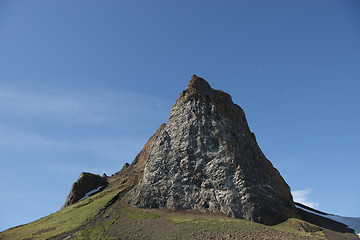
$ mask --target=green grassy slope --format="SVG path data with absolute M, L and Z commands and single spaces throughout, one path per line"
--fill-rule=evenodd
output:
M 48 216 L 31 223 L 6 230 L 0 233 L 0 240 L 33 239 L 129 239 L 165 239 L 169 237 L 172 239 L 242 239 L 248 236 L 266 237 L 266 239 L 326 239 L 322 231 L 307 232 L 299 228 L 299 224 L 304 222 L 297 219 L 289 219 L 285 222 L 271 227 L 239 219 L 232 219 L 222 215 L 191 212 L 184 211 L 175 213 L 157 209 L 139 209 L 128 206 L 120 200 L 114 201 L 119 193 L 123 192 L 127 187 L 124 185 L 113 185 L 112 187 Z
M 39 239 L 48 239 L 61 233 L 73 230 L 85 224 L 98 215 L 100 211 L 104 209 L 110 200 L 116 196 L 121 191 L 126 188 L 124 185 L 120 187 L 112 187 L 81 201 L 52 214 L 48 216 L 27 224 L 12 228 L 0 233 L 0 239 L 7 239 L 12 240 L 28 238 Z
M 48 216 L 33 222 L 6 230 L 0 233 L 0 240 L 12 240 L 23 239 L 27 240 L 46 239 L 73 239 L 96 240 L 103 239 L 107 240 L 116 239 L 221 239 L 261 239 L 274 240 L 283 239 L 296 240 L 300 239 L 359 240 L 355 234 L 333 232 L 316 226 L 298 219 L 291 218 L 280 224 L 273 226 L 268 226 L 240 219 L 233 219 L 219 213 L 202 213 L 191 211 L 185 211 L 171 212 L 165 209 L 140 209 L 129 206 L 122 200 L 122 196 L 138 182 L 139 174 L 129 174 L 125 173 L 109 178 L 109 185 L 105 190 L 78 202 Z

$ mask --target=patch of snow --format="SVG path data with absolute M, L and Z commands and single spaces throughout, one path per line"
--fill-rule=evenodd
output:
M 342 223 L 346 225 L 350 228 L 354 230 L 355 232 L 359 237 L 360 239 L 360 218 L 352 217 L 346 217 L 335 215 L 330 214 L 326 215 L 317 213 L 313 211 L 306 209 L 296 205 L 296 207 L 305 211 L 321 216 L 338 222 Z
M 98 193 L 96 192 L 100 191 L 100 189 L 104 186 L 101 186 L 97 188 L 90 191 L 86 193 L 84 197 L 79 200 L 81 200 L 85 199 L 89 197 L 95 193 Z

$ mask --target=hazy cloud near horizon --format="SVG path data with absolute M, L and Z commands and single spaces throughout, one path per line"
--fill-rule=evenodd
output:
M 291 192 L 293 196 L 293 200 L 296 202 L 300 203 L 312 208 L 317 208 L 318 206 L 319 205 L 311 200 L 310 199 L 310 194 L 312 191 L 312 189 L 305 189 L 301 190 L 296 190 Z

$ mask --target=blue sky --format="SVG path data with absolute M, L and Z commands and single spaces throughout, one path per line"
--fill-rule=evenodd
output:
M 280 172 L 295 193 L 296 198 L 324 211 L 347 216 L 360 216 L 359 170 L 360 102 L 360 2 L 355 0 L 280 1 L 93 1 L 1 0 L 0 5 L 0 212 L 0 230 L 35 220 L 58 210 L 63 204 L 72 184 L 82 171 L 111 174 L 119 171 L 125 162 L 131 162 L 160 124 L 166 122 L 172 105 L 193 74 L 203 77 L 216 89 L 221 89 L 231 94 L 234 102 L 244 108 L 251 130 L 256 134 L 258 142 L 264 153 Z

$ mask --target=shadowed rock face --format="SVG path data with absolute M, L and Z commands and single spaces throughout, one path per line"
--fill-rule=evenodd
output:
M 73 183 L 69 194 L 62 208 L 66 207 L 77 202 L 82 199 L 85 195 L 95 189 L 100 189 L 92 193 L 91 195 L 95 194 L 103 190 L 109 184 L 108 180 L 112 179 L 113 185 L 115 181 L 119 184 L 127 184 L 130 188 L 139 182 L 139 180 L 143 175 L 145 164 L 154 141 L 158 135 L 164 128 L 166 124 L 162 124 L 156 132 L 147 142 L 144 147 L 136 157 L 132 164 L 126 163 L 120 171 L 116 173 L 109 177 L 105 174 L 101 177 L 98 175 L 87 172 L 81 173 L 77 181 Z
M 126 163 L 120 171 L 116 173 L 114 177 L 122 179 L 121 184 L 125 183 L 125 181 L 128 185 L 133 186 L 139 182 L 140 178 L 142 178 L 147 158 L 149 157 L 149 153 L 152 146 L 159 133 L 164 129 L 166 125 L 162 124 L 155 133 L 149 139 L 146 143 L 143 148 L 131 164 Z
M 127 176 L 131 176 L 136 175 L 136 177 L 142 177 L 142 175 L 149 153 L 154 141 L 157 137 L 160 132 L 164 129 L 166 125 L 162 124 L 155 133 L 149 139 L 146 143 L 143 148 L 140 152 L 135 158 L 131 165 L 127 163 L 125 163 L 125 164 L 121 170 L 114 175 L 117 176 L 123 176 L 121 177 Z
M 62 208 L 63 208 L 75 203 L 85 196 L 85 195 L 91 191 L 100 187 L 103 187 L 101 190 L 107 186 L 108 184 L 106 177 L 101 177 L 101 176 L 86 172 L 82 172 L 76 182 L 74 182 L 72 186 L 69 194 Z
M 154 208 L 163 207 L 173 210 L 196 210 L 204 212 L 222 212 L 232 217 L 241 218 L 265 224 L 274 224 L 290 216 L 296 216 L 296 212 L 289 187 L 278 172 L 266 158 L 258 146 L 254 135 L 249 129 L 243 110 L 237 105 L 233 103 L 230 95 L 221 91 L 212 89 L 204 79 L 193 76 L 185 90 L 182 92 L 172 108 L 167 124 L 161 129 L 153 143 L 147 158 L 143 177 L 140 181 L 129 193 L 127 197 L 129 203 L 142 208 Z

